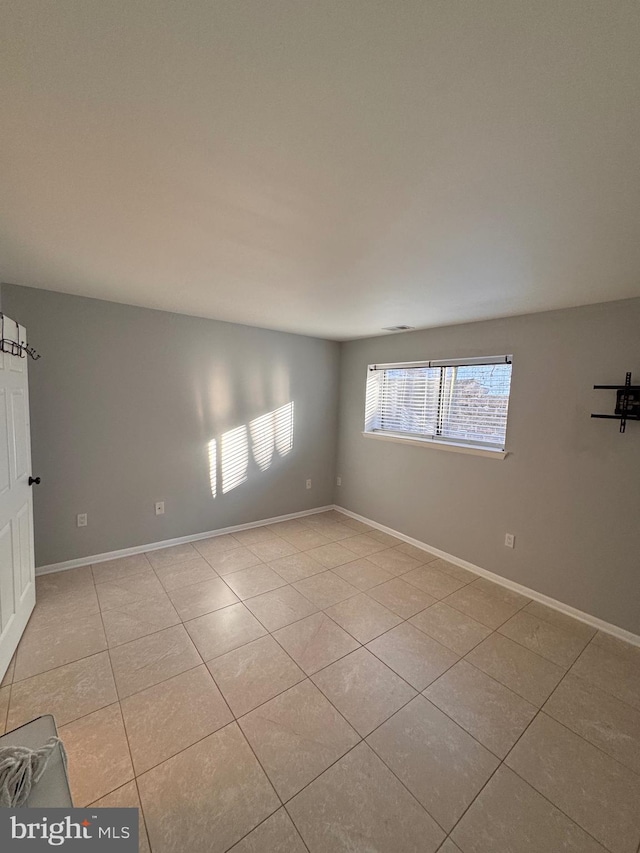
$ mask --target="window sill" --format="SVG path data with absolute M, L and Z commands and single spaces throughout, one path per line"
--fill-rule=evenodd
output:
M 469 445 L 462 445 L 439 440 L 429 439 L 422 439 L 414 437 L 405 437 L 393 434 L 380 432 L 371 432 L 363 431 L 362 435 L 366 437 L 375 439 L 419 446 L 439 450 L 479 456 L 502 460 L 508 455 L 508 451 L 496 450 L 484 447 Z

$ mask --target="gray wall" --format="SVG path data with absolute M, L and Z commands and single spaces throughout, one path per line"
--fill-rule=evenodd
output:
M 592 391 L 592 384 L 621 382 L 627 369 L 640 378 L 640 299 L 352 342 L 342 345 L 338 469 L 343 485 L 335 491 L 338 504 L 636 633 L 640 630 L 640 423 L 630 423 L 622 437 L 615 422 L 588 418 L 591 411 L 612 411 L 613 393 Z M 339 345 L 325 341 L 3 284 L 2 305 L 7 314 L 27 326 L 30 341 L 43 356 L 30 366 L 33 471 L 44 479 L 35 492 L 36 564 L 41 565 L 234 525 L 332 503 L 334 493 Z M 362 433 L 367 363 L 507 353 L 514 354 L 507 460 L 501 461 L 363 438 Z M 295 405 L 294 449 L 263 471 L 250 459 L 247 481 L 226 494 L 210 495 L 208 441 L 292 400 Z M 90 526 L 78 530 L 75 515 L 87 511 Z M 504 548 L 504 533 L 516 533 L 516 550 Z M 166 515 L 154 516 L 154 501 L 165 500 Z M 312 491 L 305 490 L 306 477 L 313 478 Z
M 7 314 L 27 327 L 29 341 L 42 356 L 29 364 L 33 471 L 43 479 L 35 494 L 36 566 L 277 516 L 332 503 L 334 482 L 339 344 L 321 340 L 10 285 L 2 285 L 3 307 Z M 290 401 L 294 401 L 294 449 L 286 456 L 275 455 L 271 467 L 262 472 L 250 457 L 248 480 L 223 496 L 218 472 L 218 497 L 211 498 L 208 441 Z M 88 528 L 76 528 L 76 513 L 88 512 Z M 155 517 L 154 502 L 165 500 L 166 515 Z M 312 478 L 312 490 L 305 490 L 305 479 Z
M 626 435 L 619 435 L 617 421 L 589 419 L 590 412 L 613 412 L 615 392 L 592 391 L 593 384 L 614 384 L 624 381 L 625 371 L 633 371 L 636 382 L 640 382 L 640 298 L 582 308 L 361 340 L 343 345 L 342 354 L 338 468 L 343 486 L 335 491 L 338 504 L 456 556 L 634 632 L 640 634 L 640 422 L 628 423 Z M 366 438 L 362 435 L 367 364 L 514 353 L 507 447 L 511 454 L 503 461 Z M 504 548 L 505 532 L 516 533 L 516 550 Z

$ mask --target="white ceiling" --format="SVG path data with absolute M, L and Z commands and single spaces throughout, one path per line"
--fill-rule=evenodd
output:
M 640 296 L 640 4 L 633 0 L 227 0 L 7 0 L 0 11 L 1 116 L 0 121 L 0 280 L 151 307 L 337 339 L 379 334 L 382 327 L 403 323 L 423 327 Z

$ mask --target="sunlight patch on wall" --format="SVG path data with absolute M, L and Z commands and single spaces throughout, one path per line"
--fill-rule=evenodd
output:
M 281 407 L 274 412 L 276 442 L 276 448 L 279 455 L 283 456 L 290 452 L 293 447 L 294 404 L 292 400 L 291 402 Z
M 210 485 L 212 497 L 216 499 L 217 493 L 217 443 L 215 438 L 208 442 L 208 453 L 209 467 Z
M 254 460 L 262 472 L 266 471 L 271 465 L 274 452 L 277 451 L 280 456 L 286 455 L 293 448 L 293 429 L 294 403 L 290 402 L 284 406 L 260 416 L 250 422 L 249 427 L 252 453 Z
M 275 447 L 275 421 L 273 412 L 269 412 L 251 421 L 249 427 L 251 442 L 252 455 L 256 463 L 261 471 L 265 471 L 270 467 Z
M 247 479 L 249 456 L 247 429 L 246 425 L 242 425 L 223 434 L 221 440 L 222 493 L 225 494 L 238 486 Z
M 261 473 L 267 471 L 272 464 L 275 453 L 282 457 L 286 455 L 293 449 L 294 417 L 294 403 L 290 402 L 278 408 L 255 418 L 247 425 L 242 425 L 226 432 L 221 436 L 219 459 L 217 442 L 215 438 L 208 442 L 208 456 L 210 485 L 212 497 L 216 498 L 218 491 L 218 462 L 221 468 L 222 494 L 226 494 L 248 480 L 250 456 Z

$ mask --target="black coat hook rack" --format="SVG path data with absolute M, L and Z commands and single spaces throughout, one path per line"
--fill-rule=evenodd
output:
M 636 420 L 640 421 L 640 385 L 631 385 L 631 372 L 627 372 L 624 385 L 593 385 L 594 390 L 614 390 L 617 392 L 616 403 L 614 414 L 591 414 L 592 418 L 615 419 L 620 421 L 620 434 L 625 432 L 627 420 Z
M 19 341 L 19 328 L 18 324 L 6 318 L 4 314 L 0 313 L 0 351 L 20 358 L 24 358 L 28 355 L 34 360 L 38 360 L 40 356 L 33 347 L 29 346 L 26 341 Z M 11 326 L 16 327 L 11 330 Z

